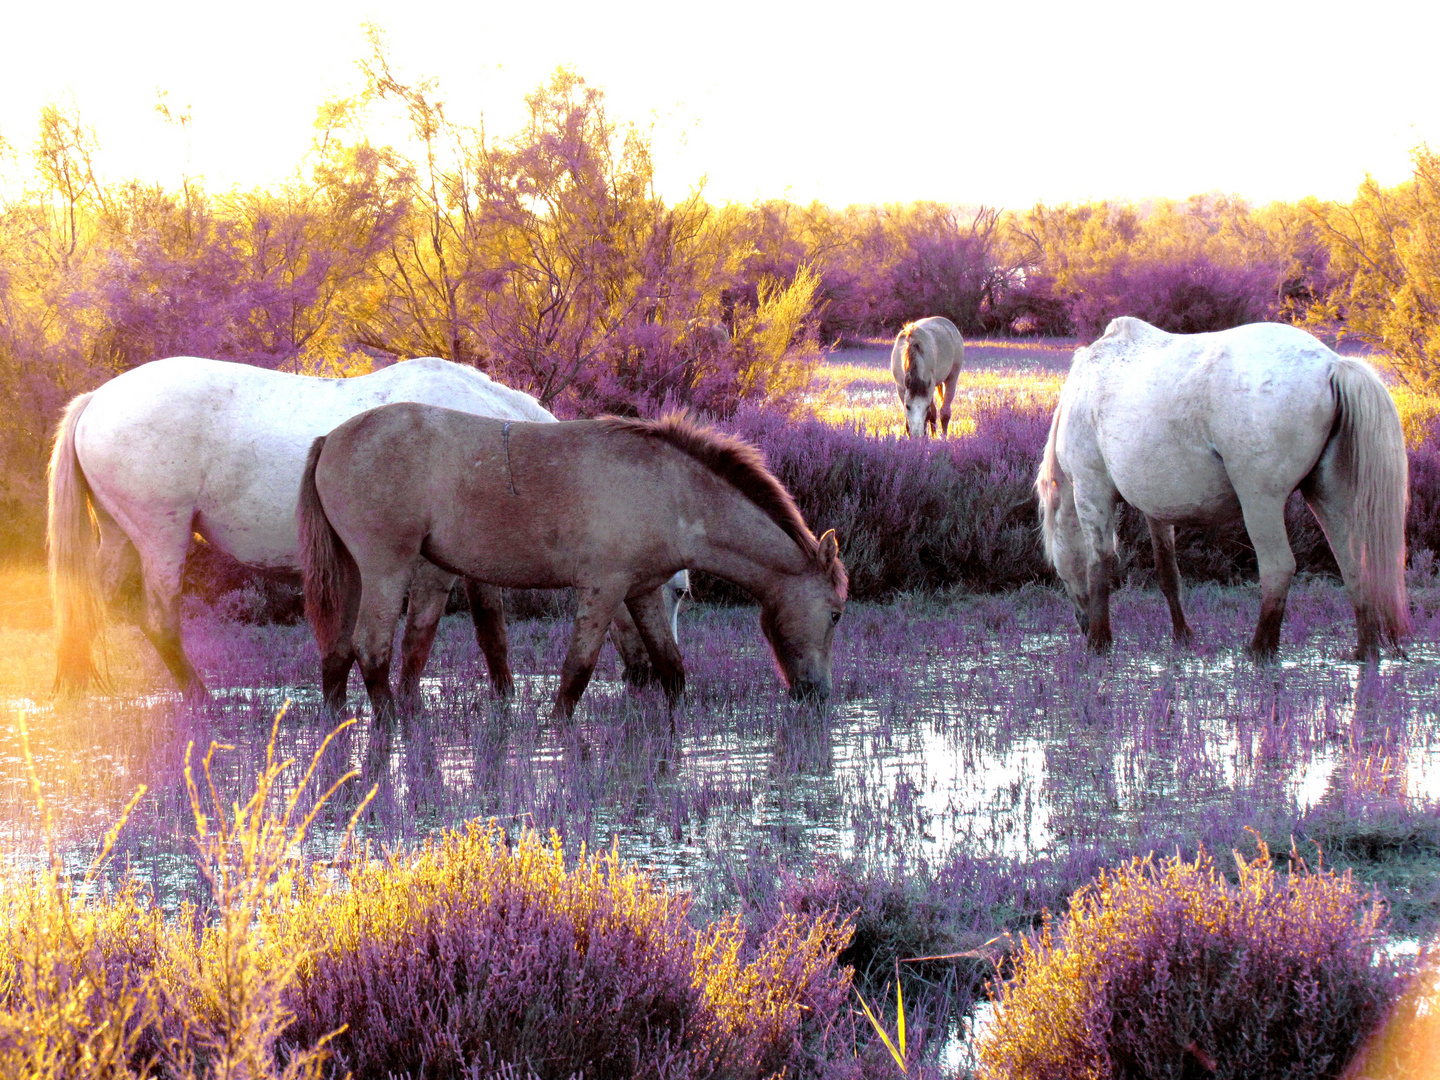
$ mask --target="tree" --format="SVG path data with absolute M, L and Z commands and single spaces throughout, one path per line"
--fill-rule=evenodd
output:
M 1423 144 L 1412 152 L 1413 174 L 1409 180 L 1387 189 L 1368 176 L 1349 205 L 1310 203 L 1309 209 L 1328 242 L 1333 266 L 1341 281 L 1329 303 L 1317 307 L 1311 322 L 1342 325 L 1345 333 L 1355 335 L 1391 359 L 1396 374 L 1411 387 L 1430 389 L 1440 386 L 1440 156 Z

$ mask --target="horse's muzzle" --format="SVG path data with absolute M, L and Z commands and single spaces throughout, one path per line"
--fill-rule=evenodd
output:
M 825 701 L 828 697 L 830 692 L 830 684 L 828 680 L 822 682 L 805 680 L 807 681 L 797 681 L 789 687 L 789 696 L 796 701 L 812 701 L 818 703 Z

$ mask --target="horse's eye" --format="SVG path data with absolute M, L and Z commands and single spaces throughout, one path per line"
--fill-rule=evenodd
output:
M 841 617 L 841 611 L 832 611 L 831 617 L 832 625 L 838 624 Z

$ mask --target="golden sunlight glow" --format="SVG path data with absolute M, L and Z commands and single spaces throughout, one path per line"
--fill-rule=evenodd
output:
M 564 0 L 546 7 L 542 25 L 523 5 L 403 5 L 396 0 L 257 0 L 241 9 L 156 0 L 117 5 L 81 0 L 59 14 L 43 5 L 12 5 L 4 20 L 11 47 L 0 70 L 0 135 L 24 160 L 43 104 L 71 101 L 100 137 L 102 175 L 178 184 L 183 175 L 203 177 L 209 190 L 276 183 L 297 169 L 311 140 L 316 109 L 328 98 L 359 89 L 354 62 L 367 54 L 361 23 L 372 20 L 386 31 L 396 69 L 408 78 L 436 76 L 451 119 L 503 134 L 519 123 L 525 95 L 563 63 L 608 92 L 612 116 L 652 128 L 661 193 L 674 200 L 702 179 L 714 201 L 778 197 L 835 204 L 918 200 L 1025 207 L 1037 200 L 1176 197 L 1214 189 L 1254 200 L 1349 197 L 1367 170 L 1388 184 L 1406 175 L 1411 146 L 1440 138 L 1440 99 L 1431 92 L 1429 46 L 1440 29 L 1440 8 L 1384 0 L 1367 8 L 1226 0 L 1201 8 L 1120 2 L 1031 6 L 1020 20 L 1007 5 L 956 5 L 944 10 L 902 0 L 879 15 L 849 16 L 805 5 L 741 0 L 719 12 L 642 0 L 596 5 Z M 156 114 L 162 93 L 173 121 Z

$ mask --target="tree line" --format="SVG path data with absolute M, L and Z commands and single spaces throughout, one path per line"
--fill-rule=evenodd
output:
M 1093 336 L 1116 314 L 1136 314 L 1172 331 L 1195 332 L 1277 317 L 1358 337 L 1389 358 L 1398 377 L 1422 388 L 1440 383 L 1440 262 L 1432 228 L 1440 201 L 1440 159 L 1421 147 L 1411 180 L 1389 189 L 1367 180 L 1349 205 L 1311 199 L 1256 208 L 1236 197 L 1046 205 L 1018 211 L 928 203 L 836 208 L 776 201 L 713 206 L 699 190 L 674 203 L 658 196 L 648 133 L 609 116 L 603 92 L 564 68 L 529 96 L 522 129 L 501 139 L 451 117 L 433 81 L 401 78 L 375 33 L 359 92 L 321 106 L 313 151 L 288 183 L 215 193 L 191 177 L 172 185 L 100 179 L 96 137 L 72 108 L 46 107 L 29 151 L 0 142 L 13 182 L 0 206 L 0 387 L 10 405 L 0 432 L 1 551 L 34 551 L 43 514 L 43 466 L 54 421 L 66 399 L 152 358 L 183 353 L 318 374 L 357 374 L 394 359 L 430 354 L 477 366 L 565 415 L 648 412 L 678 404 L 723 417 L 747 400 L 796 407 L 826 346 L 847 338 L 890 335 L 909 319 L 943 313 L 969 335 Z M 399 148 L 372 137 L 378 116 L 401 117 L 410 136 Z

